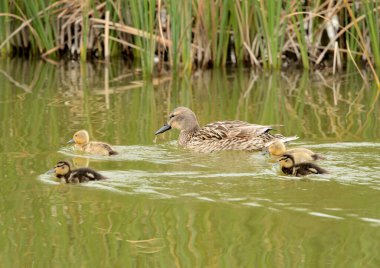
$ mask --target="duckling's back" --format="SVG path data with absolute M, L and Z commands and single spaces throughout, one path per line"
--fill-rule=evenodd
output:
M 325 158 L 318 154 L 317 154 L 310 150 L 305 148 L 294 148 L 286 151 L 287 154 L 291 154 L 294 156 L 295 160 L 296 163 L 307 162 L 312 162 L 318 160 L 325 159 Z
M 328 173 L 327 170 L 324 169 L 313 163 L 301 163 L 296 165 L 295 164 L 296 174 L 298 176 L 303 176 L 313 174 L 323 174 Z
M 101 155 L 116 155 L 119 153 L 112 149 L 112 148 L 109 144 L 101 142 L 92 141 L 83 146 L 83 151 L 87 153 Z
M 91 181 L 107 179 L 105 177 L 99 173 L 89 168 L 79 168 L 79 169 L 72 171 L 67 181 L 69 183 L 81 183 Z

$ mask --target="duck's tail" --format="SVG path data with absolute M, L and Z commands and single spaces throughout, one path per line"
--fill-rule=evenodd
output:
M 317 174 L 325 174 L 329 173 L 326 169 L 322 168 L 317 165 L 313 163 L 308 163 L 308 167 L 309 165 L 308 169 L 314 173 Z
M 297 136 L 293 136 L 289 137 L 282 137 L 278 140 L 280 140 L 285 143 L 287 143 L 287 142 L 299 139 L 299 137 Z
M 316 154 L 312 155 L 312 158 L 315 160 L 326 160 L 326 157 L 323 156 L 319 154 Z
M 113 151 L 113 150 L 109 152 L 110 157 L 112 155 L 118 155 L 119 153 L 115 151 Z

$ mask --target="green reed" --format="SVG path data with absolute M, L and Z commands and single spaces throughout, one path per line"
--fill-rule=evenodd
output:
M 369 38 L 371 46 L 371 55 L 373 56 L 376 67 L 379 68 L 380 66 L 380 50 L 379 43 L 380 39 L 379 24 L 379 11 L 378 9 L 379 5 L 379 1 L 377 0 L 375 1 L 364 1 L 363 4 L 365 11 L 366 18 L 367 30 L 369 30 Z
M 92 0 L 81 1 L 65 0 L 58 1 L 48 0 L 26 1 L 17 0 L 0 2 L 0 40 L 2 55 L 27 50 L 33 55 L 40 55 L 45 59 L 54 61 L 63 55 L 84 61 L 90 58 L 118 57 L 122 54 L 129 61 L 133 60 L 141 65 L 145 75 L 150 76 L 156 68 L 159 72 L 164 68 L 174 70 L 192 70 L 196 67 L 205 68 L 230 64 L 245 65 L 267 69 L 280 69 L 283 65 L 283 59 L 289 60 L 308 69 L 325 61 L 329 61 L 339 53 L 343 59 L 342 65 L 349 70 L 360 63 L 359 56 L 363 55 L 366 62 L 375 67 L 370 70 L 375 74 L 380 65 L 380 19 L 379 15 L 380 1 L 376 0 L 358 1 L 310 1 L 307 5 L 299 1 L 266 1 L 262 0 L 230 1 L 225 0 L 211 1 L 189 0 L 181 3 L 173 0 L 150 1 Z M 332 23 L 336 29 L 328 36 Z M 105 19 L 108 12 L 109 20 Z

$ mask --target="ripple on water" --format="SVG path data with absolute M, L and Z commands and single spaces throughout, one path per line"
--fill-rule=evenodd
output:
M 166 199 L 177 198 L 183 199 L 188 198 L 201 202 L 220 202 L 247 207 L 261 207 L 269 210 L 280 211 L 288 211 L 333 220 L 345 220 L 351 218 L 355 218 L 373 225 L 380 225 L 379 220 L 365 217 L 359 213 L 348 216 L 350 212 L 335 205 L 325 208 L 311 209 L 313 203 L 301 202 L 297 199 L 288 199 L 282 190 L 296 184 L 301 191 L 309 191 L 315 182 L 321 187 L 320 183 L 329 184 L 332 180 L 340 185 L 367 187 L 380 190 L 380 178 L 379 173 L 380 159 L 373 156 L 379 153 L 380 143 L 349 143 L 305 144 L 305 148 L 315 148 L 313 150 L 327 157 L 327 160 L 319 161 L 320 165 L 328 170 L 330 174 L 314 175 L 302 178 L 283 175 L 277 163 L 273 163 L 260 153 L 233 152 L 225 153 L 201 154 L 178 149 L 170 143 L 148 146 L 114 146 L 121 154 L 110 157 L 86 155 L 89 159 L 113 161 L 139 161 L 158 164 L 164 164 L 159 171 L 125 170 L 116 170 L 100 171 L 108 180 L 87 183 L 81 186 L 130 195 L 144 195 L 148 198 Z M 266 192 L 273 186 L 282 184 L 286 187 L 276 188 L 277 193 L 283 194 L 281 197 L 273 196 L 269 197 Z M 46 175 L 41 175 L 39 180 L 51 184 L 60 184 L 55 179 Z M 62 148 L 59 152 L 71 156 L 79 156 L 70 148 Z M 297 142 L 293 147 L 297 147 Z
M 340 220 L 344 219 L 344 218 L 337 216 L 336 216 L 329 214 L 318 212 L 310 212 L 307 214 L 311 214 L 309 215 L 320 217 L 327 218 Z
M 361 217 L 360 219 L 365 222 L 368 222 L 374 225 L 375 226 L 380 227 L 380 219 L 376 219 L 372 218 Z
M 114 149 L 120 153 L 117 155 L 109 156 L 93 155 L 75 151 L 73 147 L 64 147 L 59 150 L 60 153 L 73 157 L 83 156 L 87 157 L 91 159 L 99 160 L 118 161 L 145 161 L 157 164 L 175 163 L 181 161 L 178 154 L 173 153 L 169 149 L 164 146 L 159 145 L 155 146 L 144 146 L 136 145 L 134 146 L 113 146 Z
M 380 148 L 380 143 L 378 142 L 346 142 L 326 143 L 310 144 L 308 143 L 294 142 L 294 148 L 298 145 L 307 145 L 308 148 L 324 148 L 328 150 L 330 150 L 336 148 L 344 149 L 351 148 L 361 148 L 365 147 L 376 148 Z

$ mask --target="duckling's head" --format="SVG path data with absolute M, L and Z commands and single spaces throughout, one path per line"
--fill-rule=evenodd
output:
M 160 134 L 172 128 L 178 129 L 182 131 L 189 132 L 199 129 L 199 125 L 196 116 L 193 111 L 192 112 L 189 108 L 183 107 L 178 107 L 172 111 L 169 115 L 169 117 L 167 123 L 155 133 L 155 135 Z
M 66 143 L 73 143 L 78 144 L 80 145 L 85 144 L 89 142 L 89 135 L 87 131 L 85 130 L 81 130 L 74 133 L 73 137 L 74 138 L 70 140 Z
M 295 163 L 294 161 L 294 157 L 290 154 L 285 154 L 278 160 L 279 162 L 281 167 L 289 168 L 293 167 Z
M 71 170 L 70 165 L 67 161 L 59 161 L 52 170 L 48 171 L 48 173 L 53 173 L 57 176 L 64 176 L 69 173 L 70 173 Z
M 276 141 L 274 142 L 268 146 L 268 151 L 271 155 L 278 156 L 279 156 L 286 152 L 286 148 L 283 142 L 281 141 Z

